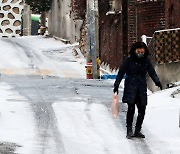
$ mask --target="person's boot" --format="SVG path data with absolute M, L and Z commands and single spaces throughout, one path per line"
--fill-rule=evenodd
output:
M 145 138 L 145 135 L 140 132 L 141 128 L 137 127 L 135 129 L 134 137 L 141 138 Z
M 130 138 L 134 137 L 133 130 L 132 132 L 132 127 L 127 127 L 127 134 L 126 138 L 128 139 L 132 139 Z

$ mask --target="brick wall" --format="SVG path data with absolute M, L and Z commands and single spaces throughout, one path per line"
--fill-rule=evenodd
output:
M 165 1 L 163 0 L 156 0 L 152 1 L 141 1 L 137 2 L 137 37 L 139 40 L 142 35 L 152 36 L 155 31 L 165 29 Z
M 134 42 L 136 42 L 138 40 L 137 33 L 137 25 L 136 18 L 137 20 L 136 14 L 136 10 L 137 12 L 136 7 L 136 0 L 129 0 L 128 7 L 128 50 L 130 50 L 130 48 Z
M 85 18 L 86 10 L 86 0 L 71 0 L 72 12 L 74 13 L 73 18 L 76 19 L 84 19 Z
M 125 56 L 127 56 L 127 53 L 134 42 L 141 40 L 141 36 L 143 35 L 152 36 L 154 32 L 154 31 L 164 29 L 165 27 L 165 0 L 129 0 L 127 1 L 122 1 L 123 6 L 122 15 L 123 21 L 122 25 L 123 33 L 122 31 L 123 41 L 123 53 L 125 53 L 124 57 Z
M 122 16 L 121 14 L 122 18 L 122 48 L 124 55 L 123 53 L 123 58 L 127 56 L 129 43 L 128 38 L 129 38 L 128 35 L 128 29 L 129 31 L 128 22 L 128 1 L 122 1 Z
M 166 28 L 168 29 L 175 28 L 179 28 L 180 26 L 180 10 L 179 12 L 180 6 L 180 0 L 166 0 L 165 7 L 166 23 Z
M 100 47 L 100 55 L 101 61 L 105 64 L 109 64 L 109 65 L 111 69 L 118 68 L 118 67 L 122 62 L 123 58 L 122 45 L 122 17 L 120 13 L 107 15 L 105 14 L 109 11 L 109 7 L 108 0 L 100 0 L 99 3 L 99 35 L 100 41 L 99 39 Z

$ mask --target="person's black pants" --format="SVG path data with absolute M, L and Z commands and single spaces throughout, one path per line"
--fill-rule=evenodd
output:
M 138 114 L 136 123 L 136 127 L 141 128 L 144 118 L 145 114 L 146 106 L 145 106 L 141 104 L 141 100 L 140 96 L 137 95 L 135 101 L 135 102 L 133 105 L 132 103 L 128 103 L 128 108 L 126 120 L 127 127 L 132 127 L 133 120 L 135 111 L 135 105 L 136 105 L 138 110 Z

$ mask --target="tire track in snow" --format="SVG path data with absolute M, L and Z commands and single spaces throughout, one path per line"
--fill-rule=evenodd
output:
M 11 44 L 15 47 L 13 48 L 17 48 L 18 51 L 20 47 L 23 51 L 24 51 L 26 55 L 29 59 L 29 67 L 30 65 L 31 69 L 35 69 L 39 70 L 38 65 L 38 64 L 35 57 L 39 58 L 39 57 L 36 53 L 36 57 L 34 54 L 35 53 L 32 48 L 31 48 L 27 46 L 27 42 L 24 42 L 24 46 L 21 41 L 21 43 L 20 44 L 17 40 L 13 39 L 15 40 L 10 39 L 6 40 L 7 39 L 3 39 L 4 42 Z M 20 40 L 22 41 L 24 40 Z
M 14 87 L 14 90 L 18 91 L 21 95 L 27 98 L 31 103 L 32 109 L 34 112 L 35 117 L 36 121 L 36 128 L 37 138 L 38 138 L 35 142 L 35 153 L 40 153 L 47 154 L 51 153 L 56 154 L 65 154 L 62 138 L 57 126 L 57 121 L 52 105 L 53 102 L 49 101 L 49 97 L 46 98 L 47 92 L 46 94 L 47 86 L 45 89 L 44 85 L 44 81 L 40 78 L 28 77 L 13 76 L 13 81 L 11 77 L 9 77 L 4 75 L 1 78 Z

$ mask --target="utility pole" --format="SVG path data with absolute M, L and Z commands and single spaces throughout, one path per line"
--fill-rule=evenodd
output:
M 97 79 L 99 78 L 99 74 L 97 69 L 98 69 L 99 66 L 97 66 L 99 55 L 99 30 L 98 25 L 99 27 L 98 18 L 99 17 L 98 10 L 98 0 L 87 0 L 87 63 L 93 62 L 92 63 L 92 67 L 93 79 Z

